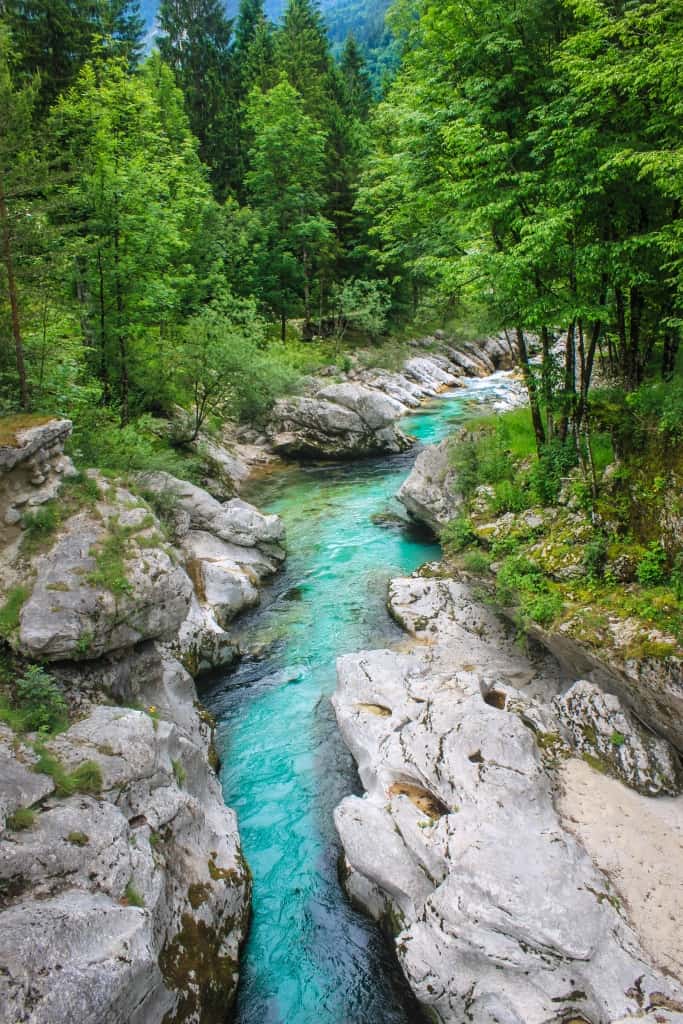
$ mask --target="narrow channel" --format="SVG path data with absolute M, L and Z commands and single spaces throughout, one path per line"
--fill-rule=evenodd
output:
M 441 553 L 435 541 L 408 521 L 394 496 L 422 445 L 438 442 L 459 422 L 502 398 L 509 386 L 506 374 L 496 374 L 441 397 L 402 424 L 420 442 L 409 454 L 338 465 L 288 466 L 252 487 L 245 498 L 285 519 L 289 554 L 285 570 L 265 593 L 262 607 L 239 623 L 244 645 L 256 653 L 230 672 L 208 682 L 201 697 L 218 720 L 218 741 L 225 799 L 237 811 L 246 856 L 254 876 L 253 922 L 243 961 L 236 1016 L 238 1024 L 405 1024 L 416 1021 L 417 1012 L 388 945 L 374 925 L 350 906 L 336 876 L 340 850 L 331 816 L 336 803 L 359 786 L 353 763 L 340 740 L 329 700 L 335 686 L 335 660 L 342 653 L 393 645 L 403 637 L 385 610 L 387 582 L 392 576 L 407 574 Z

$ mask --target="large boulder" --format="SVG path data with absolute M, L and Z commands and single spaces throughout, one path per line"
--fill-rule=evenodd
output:
M 517 650 L 501 624 L 457 580 L 416 578 L 394 581 L 389 596 L 393 613 L 421 643 L 410 651 L 361 652 L 338 660 L 338 685 L 333 702 L 342 734 L 358 765 L 365 797 L 348 797 L 337 809 L 334 819 L 344 847 L 346 886 L 352 898 L 393 931 L 398 958 L 413 991 L 434 1020 L 447 1024 L 538 1024 L 574 1020 L 607 1022 L 657 1011 L 672 1024 L 683 1011 L 683 987 L 657 968 L 640 943 L 635 909 L 626 912 L 615 889 L 561 822 L 554 805 L 554 764 L 566 754 L 551 699 L 562 682 L 549 660 Z
M 149 647 L 137 672 L 132 657 L 107 671 L 124 687 L 132 669 L 139 681 L 149 670 L 159 683 L 144 694 L 145 710 L 95 705 L 65 733 L 45 744 L 50 757 L 67 773 L 87 761 L 98 766 L 89 772 L 88 792 L 57 796 L 50 776 L 34 775 L 48 784 L 48 794 L 24 791 L 21 804 L 33 811 L 33 820 L 20 831 L 9 828 L 0 834 L 0 1002 L 3 1020 L 50 1024 L 78 1020 L 86 1024 L 143 1024 L 164 1019 L 198 1022 L 230 1004 L 237 986 L 239 946 L 245 935 L 251 882 L 241 854 L 235 814 L 224 805 L 218 781 L 207 765 L 211 729 L 194 708 L 194 685 L 178 664 L 165 659 Z M 10 758 L 31 764 L 32 752 L 13 739 Z
M 457 491 L 457 477 L 449 459 L 449 441 L 446 440 L 437 445 L 427 447 L 419 455 L 409 476 L 400 488 L 397 496 L 412 517 L 428 525 L 436 534 L 456 515 L 463 502 Z
M 114 494 L 101 499 L 93 507 L 67 519 L 49 550 L 38 559 L 31 594 L 21 611 L 17 648 L 25 656 L 50 661 L 84 658 L 93 659 L 113 651 L 128 648 L 144 640 L 173 635 L 186 618 L 193 588 L 187 574 L 175 562 L 170 548 L 163 542 L 159 524 L 146 506 L 123 488 L 113 488 Z
M 284 560 L 285 531 L 281 519 L 274 515 L 265 515 L 253 506 L 237 498 L 221 503 L 200 487 L 179 479 L 166 472 L 143 473 L 139 478 L 139 483 L 143 491 L 156 496 L 173 508 L 181 510 L 188 518 L 188 525 L 194 529 L 210 533 L 227 543 L 246 548 L 257 548 L 278 561 Z
M 395 424 L 407 410 L 405 406 L 382 392 L 354 384 L 348 383 L 330 386 L 319 391 L 312 397 L 301 397 L 283 400 L 276 403 L 268 430 L 271 443 L 276 451 L 283 454 L 331 458 L 346 458 L 384 452 L 399 452 L 407 449 L 411 444 Z

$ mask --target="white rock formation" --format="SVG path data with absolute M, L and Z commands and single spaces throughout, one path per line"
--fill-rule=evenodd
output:
M 348 893 L 377 919 L 392 925 L 400 964 L 420 1002 L 443 1024 L 542 1024 L 572 1020 L 608 1024 L 623 1017 L 674 1022 L 683 1019 L 683 987 L 654 967 L 608 879 L 562 824 L 554 807 L 554 763 L 564 749 L 551 699 L 562 683 L 550 661 L 531 659 L 517 649 L 495 617 L 476 603 L 465 587 L 451 579 L 394 580 L 389 597 L 391 611 L 422 643 L 409 653 L 376 650 L 339 659 L 338 686 L 333 702 L 342 734 L 356 760 L 366 796 L 345 799 L 334 816 L 345 851 Z

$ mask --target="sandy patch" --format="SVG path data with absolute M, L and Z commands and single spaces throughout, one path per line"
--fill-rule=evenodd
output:
M 570 759 L 560 771 L 560 792 L 557 805 L 563 824 L 582 844 L 599 868 L 608 874 L 643 945 L 658 966 L 683 980 L 683 798 L 650 798 L 642 796 L 614 779 L 597 772 L 582 760 Z

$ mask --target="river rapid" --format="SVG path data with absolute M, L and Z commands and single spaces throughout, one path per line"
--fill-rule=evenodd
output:
M 338 465 L 287 466 L 252 486 L 244 497 L 265 511 L 280 514 L 287 528 L 288 559 L 283 572 L 265 592 L 261 607 L 238 623 L 243 647 L 255 652 L 232 670 L 206 682 L 201 697 L 218 721 L 217 743 L 223 766 L 221 776 L 226 802 L 237 810 L 244 851 L 254 876 L 252 930 L 243 956 L 236 1019 L 239 1024 L 408 1024 L 422 1019 L 387 942 L 373 923 L 351 907 L 338 880 L 339 845 L 332 820 L 333 807 L 347 794 L 361 791 L 355 768 L 339 737 L 329 698 L 335 687 L 335 658 L 348 652 L 392 646 L 405 638 L 391 620 L 385 606 L 388 581 L 440 556 L 440 546 L 425 532 L 409 522 L 394 496 L 409 472 L 422 445 L 436 443 L 449 434 L 457 423 L 492 408 L 510 393 L 509 375 L 498 373 L 440 397 L 401 424 L 419 442 L 410 453 Z

